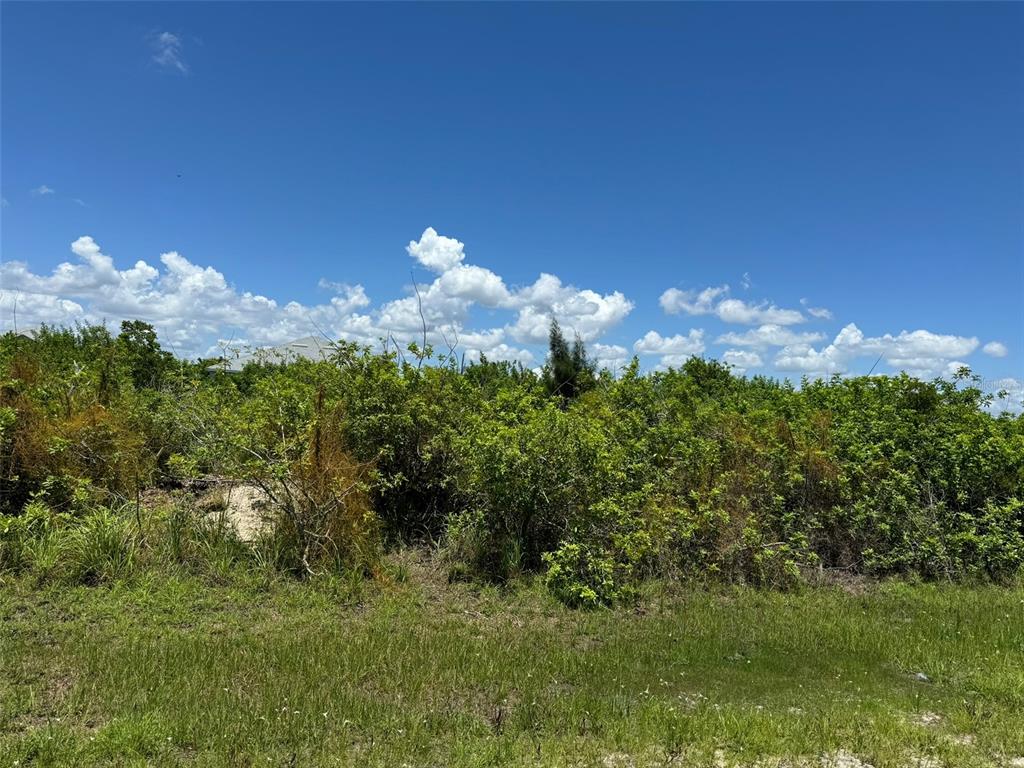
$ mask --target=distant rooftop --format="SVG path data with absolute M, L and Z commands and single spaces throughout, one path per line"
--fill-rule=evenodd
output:
M 328 359 L 334 350 L 334 341 L 321 337 L 308 336 L 277 346 L 238 350 L 238 354 L 227 358 L 226 370 L 233 372 L 240 372 L 247 363 L 269 363 L 278 364 L 292 361 L 302 358 L 318 361 Z

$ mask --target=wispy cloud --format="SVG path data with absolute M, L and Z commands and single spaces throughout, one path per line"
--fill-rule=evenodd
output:
M 76 204 L 81 207 L 88 207 L 86 202 L 79 198 L 72 198 L 72 201 Z
M 31 190 L 30 193 L 34 196 L 42 196 L 51 195 L 55 194 L 55 190 L 51 188 L 45 184 L 43 184 L 38 187 Z
M 833 314 L 829 309 L 821 307 L 814 307 L 810 306 L 809 300 L 805 298 L 800 299 L 800 303 L 812 317 L 824 320 L 829 320 L 833 319 Z
M 183 44 L 181 38 L 173 33 L 164 31 L 155 34 L 151 39 L 151 44 L 154 50 L 153 61 L 163 68 L 176 71 L 185 74 L 189 73 L 189 68 L 182 55 Z

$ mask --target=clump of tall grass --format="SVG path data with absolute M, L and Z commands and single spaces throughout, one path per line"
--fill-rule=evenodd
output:
M 41 502 L 35 501 L 28 505 L 22 516 L 5 518 L 0 529 L 0 570 L 33 573 L 40 583 L 52 582 L 88 585 L 112 582 L 131 573 L 140 544 L 138 533 L 123 510 L 113 510 L 103 506 L 97 506 L 79 515 L 55 511 Z
M 305 577 L 329 574 L 363 577 L 375 569 L 379 555 L 376 540 L 370 538 L 375 521 L 364 490 L 352 483 L 360 470 L 337 456 L 316 475 L 313 467 L 300 467 L 285 481 L 272 486 L 274 497 L 266 527 L 252 540 L 242 539 L 226 507 L 202 508 L 186 493 L 164 503 L 141 509 L 132 504 L 110 507 L 94 503 L 78 504 L 71 511 L 61 511 L 38 499 L 29 503 L 21 515 L 0 517 L 0 576 L 22 574 L 40 584 L 99 586 L 133 578 L 141 572 L 184 572 L 224 585 L 245 574 L 273 578 L 277 573 Z
M 73 583 L 88 584 L 108 583 L 131 572 L 139 544 L 137 531 L 133 529 L 123 511 L 118 513 L 104 507 L 100 507 L 84 517 L 74 529 L 68 541 L 68 577 Z
M 233 570 L 254 561 L 252 546 L 241 540 L 224 507 L 204 510 L 199 509 L 190 497 L 182 497 L 171 504 L 160 525 L 156 527 L 152 548 L 154 560 L 166 565 L 183 567 L 191 572 L 210 577 L 217 581 L 223 582 L 228 580 Z

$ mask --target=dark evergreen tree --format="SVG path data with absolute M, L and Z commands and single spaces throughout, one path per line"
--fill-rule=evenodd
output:
M 544 383 L 549 394 L 560 396 L 568 400 L 574 399 L 594 386 L 596 373 L 596 364 L 588 358 L 582 339 L 577 335 L 571 348 L 565 339 L 557 320 L 553 318 L 549 333 L 549 355 L 544 370 Z

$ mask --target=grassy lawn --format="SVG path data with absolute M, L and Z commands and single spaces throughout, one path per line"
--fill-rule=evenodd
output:
M 1010 766 L 1024 754 L 1024 590 L 884 584 L 857 595 L 827 588 L 782 595 L 743 589 L 652 594 L 638 611 L 572 612 L 527 583 L 509 593 L 446 583 L 414 564 L 402 581 L 356 587 L 339 582 L 300 584 L 237 575 L 218 585 L 192 576 L 144 576 L 114 587 L 35 590 L 31 582 L 9 578 L 0 589 L 0 765 L 433 766 L 538 765 L 785 765 L 900 766 Z

